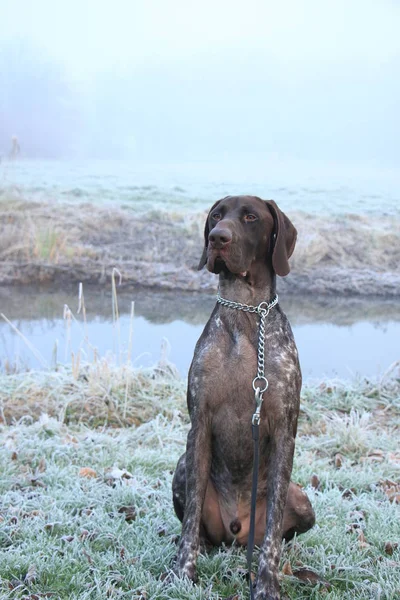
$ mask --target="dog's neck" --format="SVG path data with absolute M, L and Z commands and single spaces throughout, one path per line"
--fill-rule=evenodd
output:
M 228 300 L 245 304 L 256 306 L 261 302 L 270 302 L 274 297 L 276 293 L 276 276 L 272 269 L 264 263 L 261 266 L 254 262 L 246 276 L 236 275 L 226 271 L 222 271 L 219 276 L 219 288 L 221 296 Z

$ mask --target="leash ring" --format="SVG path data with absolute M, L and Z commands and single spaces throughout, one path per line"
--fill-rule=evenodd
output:
M 258 376 L 253 379 L 252 386 L 255 393 L 258 389 L 260 395 L 261 394 L 264 393 L 268 388 L 269 383 L 267 378 L 264 376 Z M 257 382 L 261 382 L 260 383 L 260 387 L 257 387 Z M 263 389 L 262 387 L 261 389 L 261 385 L 264 385 Z
M 265 318 L 269 313 L 271 307 L 267 302 L 263 301 L 258 305 L 256 309 L 259 314 L 263 317 Z

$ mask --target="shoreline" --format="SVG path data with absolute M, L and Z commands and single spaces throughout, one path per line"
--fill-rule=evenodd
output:
M 203 244 L 203 230 L 206 213 L 186 214 L 148 212 L 144 215 L 138 215 L 128 207 L 99 206 L 87 203 L 76 205 L 57 203 L 28 201 L 18 196 L 2 197 L 0 203 L 0 286 L 52 283 L 61 286 L 69 286 L 80 282 L 105 286 L 111 285 L 111 275 L 114 268 L 122 275 L 120 290 L 141 287 L 154 289 L 205 292 L 214 292 L 217 287 L 217 277 L 204 270 L 196 271 Z M 291 263 L 291 274 L 286 278 L 278 278 L 277 290 L 286 294 L 314 294 L 330 296 L 372 296 L 392 298 L 400 294 L 400 232 L 392 218 L 384 217 L 377 223 L 375 219 L 358 215 L 339 215 L 328 219 L 298 212 L 290 216 L 299 232 L 298 241 Z

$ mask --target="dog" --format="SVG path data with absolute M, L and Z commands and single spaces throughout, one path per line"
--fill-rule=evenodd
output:
M 180 576 L 186 576 L 196 582 L 196 563 L 201 541 L 214 545 L 237 543 L 245 546 L 249 541 L 253 456 L 252 421 L 256 406 L 255 390 L 265 386 L 264 375 L 268 381 L 259 412 L 259 462 L 255 517 L 254 540 L 260 548 L 258 571 L 254 592 L 255 600 L 276 600 L 280 598 L 278 572 L 282 537 L 287 540 L 311 528 L 315 522 L 315 515 L 308 497 L 300 486 L 290 481 L 292 469 L 302 379 L 297 350 L 289 322 L 278 304 L 270 308 L 265 318 L 264 351 L 265 372 L 259 371 L 259 313 L 239 309 L 235 305 L 266 308 L 276 295 L 276 275 L 286 276 L 290 270 L 288 260 L 294 251 L 297 235 L 295 227 L 273 200 L 265 201 L 255 196 L 228 196 L 215 203 L 208 214 L 204 232 L 204 248 L 199 266 L 219 275 L 219 294 L 226 302 L 217 303 L 196 346 L 188 377 L 187 402 L 191 423 L 185 454 L 179 459 L 172 483 L 173 502 L 176 515 L 182 522 L 182 531 L 174 570 Z

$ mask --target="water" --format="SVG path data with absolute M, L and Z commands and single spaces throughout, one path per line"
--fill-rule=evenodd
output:
M 70 162 L 48 161 L 28 161 L 4 162 L 0 164 L 0 200 L 7 202 L 9 196 L 53 203 L 55 219 L 58 203 L 69 203 L 78 207 L 83 203 L 127 208 L 137 214 L 160 211 L 183 215 L 207 210 L 213 201 L 228 194 L 250 193 L 265 198 L 274 198 L 288 215 L 297 214 L 295 221 L 301 235 L 294 260 L 305 261 L 307 257 L 333 255 L 343 249 L 339 265 L 348 278 L 356 276 L 358 267 L 396 273 L 398 268 L 396 249 L 400 227 L 400 171 L 379 168 L 375 165 L 348 165 L 282 160 L 275 156 L 247 157 L 238 162 L 215 160 L 178 164 L 146 165 L 125 161 Z M 366 375 L 377 375 L 399 358 L 400 310 L 397 301 L 323 300 L 282 298 L 282 304 L 291 319 L 299 348 L 303 371 L 306 377 Z M 67 333 L 62 316 L 64 303 L 77 306 L 76 293 L 24 289 L 0 289 L 0 311 L 6 314 L 44 358 L 38 360 L 6 323 L 0 323 L 0 361 L 27 367 L 41 367 L 52 364 L 53 350 L 57 341 L 57 360 L 70 361 L 71 353 L 84 352 L 91 361 L 94 346 L 101 356 L 110 351 L 121 361 L 126 360 L 128 343 L 130 298 L 121 297 L 120 338 L 111 320 L 111 300 L 103 290 L 89 293 L 86 332 L 79 315 Z M 167 337 L 171 346 L 170 357 L 184 376 L 190 362 L 194 346 L 214 303 L 213 298 L 181 294 L 170 296 L 157 292 L 149 293 L 134 293 L 136 304 L 132 356 L 136 366 L 153 364 L 159 359 L 161 340 Z M 353 233 L 358 235 L 358 252 L 354 252 Z M 323 224 L 328 226 L 318 238 L 319 229 Z
M 91 288 L 85 290 L 87 321 L 85 326 L 81 315 L 76 313 L 78 303 L 75 291 L 65 292 L 48 289 L 18 288 L 10 289 L 0 288 L 0 309 L 43 358 L 35 356 L 18 334 L 6 322 L 0 322 L 0 363 L 4 369 L 7 362 L 20 368 L 46 368 L 54 365 L 54 348 L 57 343 L 57 361 L 63 363 L 70 363 L 72 351 L 76 357 L 80 349 L 83 358 L 93 360 L 95 349 L 98 356 L 107 355 L 118 363 L 126 362 L 128 355 L 131 301 L 135 299 L 135 316 L 133 322 L 133 343 L 131 351 L 132 363 L 137 367 L 154 365 L 160 358 L 162 339 L 167 338 L 169 347 L 169 360 L 175 364 L 182 376 L 186 375 L 192 357 L 195 344 L 215 303 L 214 296 L 207 295 L 152 292 L 143 290 L 130 295 L 120 294 L 118 302 L 120 312 L 119 331 L 112 319 L 111 297 L 109 292 Z M 328 377 L 350 378 L 356 375 L 379 376 L 399 357 L 400 321 L 400 302 L 392 301 L 329 300 L 325 298 L 286 298 L 280 301 L 291 322 L 299 351 L 304 379 Z M 70 325 L 62 318 L 65 303 L 70 307 L 76 318 Z

